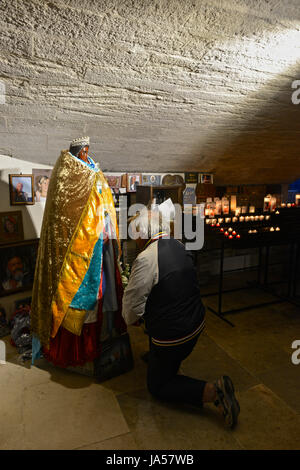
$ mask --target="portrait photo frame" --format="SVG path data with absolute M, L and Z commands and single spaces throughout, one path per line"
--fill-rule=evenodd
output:
M 24 239 L 23 222 L 22 215 L 22 211 L 10 211 L 8 212 L 0 212 L 0 245 L 5 244 L 23 241 Z
M 41 202 L 45 202 L 46 200 L 49 183 L 51 178 L 52 170 L 53 169 L 33 169 L 32 171 L 34 187 L 34 197 L 35 203 Z
M 34 180 L 32 174 L 24 174 L 9 174 L 9 181 L 10 201 L 11 205 L 34 205 Z
M 17 243 L 9 244 L 0 246 L 0 297 L 6 296 L 20 292 L 31 290 L 33 286 L 34 274 L 38 248 L 39 239 L 33 239 Z
M 201 173 L 201 175 L 200 180 L 201 184 L 213 184 L 213 174 L 209 173 Z
M 127 173 L 127 193 L 136 192 L 136 186 L 142 184 L 142 174 L 140 173 Z
M 105 174 L 104 175 L 111 189 L 119 189 L 121 186 L 121 175 L 117 175 Z

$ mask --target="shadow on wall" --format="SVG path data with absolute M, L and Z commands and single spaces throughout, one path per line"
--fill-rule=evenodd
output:
M 189 164 L 195 168 L 195 159 L 201 158 L 201 164 L 214 173 L 214 182 L 219 185 L 228 184 L 291 183 L 300 177 L 299 150 L 300 120 L 300 105 L 292 103 L 292 94 L 297 90 L 292 88 L 292 84 L 300 75 L 300 68 L 291 67 L 278 78 L 268 82 L 264 87 L 246 96 L 243 105 L 244 109 L 243 113 L 237 107 L 236 118 L 224 122 L 221 126 L 215 137 L 219 144 L 195 150 L 198 156 Z M 245 113 L 248 108 L 252 117 L 248 119 Z M 273 89 L 281 90 L 275 94 L 269 91 Z M 259 100 L 262 104 L 260 108 L 256 107 Z M 214 168 L 211 167 L 210 161 L 214 161 Z M 252 109 L 255 102 L 256 109 Z

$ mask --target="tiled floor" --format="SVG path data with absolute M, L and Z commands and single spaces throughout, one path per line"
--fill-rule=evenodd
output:
M 129 328 L 135 360 L 135 368 L 130 372 L 101 384 L 96 383 L 93 379 L 56 368 L 42 360 L 35 366 L 19 364 L 15 350 L 9 344 L 9 337 L 5 338 L 7 345 L 7 363 L 0 366 L 0 449 L 183 449 L 300 449 L 300 367 L 291 363 L 291 344 L 296 339 L 300 339 L 300 309 L 285 302 L 264 308 L 237 313 L 228 317 L 235 325 L 234 329 L 207 310 L 207 326 L 190 357 L 182 364 L 181 373 L 210 381 L 223 374 L 230 375 L 234 381 L 241 407 L 240 422 L 234 431 L 224 428 L 222 420 L 213 406 L 207 405 L 202 411 L 192 407 L 161 403 L 152 398 L 146 389 L 146 365 L 139 356 L 147 350 L 147 338 L 141 328 L 133 327 Z M 241 301 L 236 294 L 228 294 L 226 302 L 231 305 Z M 205 305 L 214 305 L 214 297 L 205 298 Z

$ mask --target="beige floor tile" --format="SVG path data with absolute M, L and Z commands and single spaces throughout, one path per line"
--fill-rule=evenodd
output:
M 279 398 L 268 388 L 264 385 L 260 384 L 240 394 L 238 398 L 240 403 L 241 409 L 239 423 L 235 431 L 235 436 L 238 440 L 246 449 L 255 450 L 300 450 L 300 416 L 289 408 L 284 401 Z
M 272 367 L 281 365 L 284 366 L 290 362 L 290 355 L 287 351 L 286 344 L 282 339 L 282 343 L 278 342 L 278 338 L 274 337 L 271 332 L 269 334 L 267 328 L 257 328 L 256 331 L 246 331 L 237 326 L 233 328 L 218 318 L 213 318 L 208 314 L 207 326 L 206 331 L 207 335 L 213 339 L 224 351 L 252 374 L 256 376 Z M 231 320 L 233 315 L 227 318 Z M 251 322 L 251 317 L 248 321 Z
M 182 407 L 163 404 L 151 398 L 147 391 L 140 391 L 129 394 L 118 395 L 118 398 L 122 411 L 126 419 L 131 432 L 136 442 L 139 449 L 174 450 L 211 449 L 242 449 L 242 447 L 236 440 L 232 431 L 225 428 L 224 427 L 222 418 L 217 414 L 216 410 L 210 407 L 200 410 L 190 407 Z
M 4 430 L 7 424 L 11 426 L 19 425 L 22 421 L 23 411 L 22 404 L 24 372 L 22 366 L 6 362 L 6 364 L 0 365 L 0 429 Z
M 138 450 L 136 443 L 131 433 L 127 433 L 122 435 L 96 443 L 87 446 L 81 447 L 77 450 Z
M 113 394 L 98 384 L 93 384 L 86 388 L 72 389 L 54 382 L 49 382 L 32 387 L 25 390 L 23 400 L 24 439 L 27 449 L 72 449 L 116 436 L 129 431 L 128 427 L 123 417 L 119 406 Z
M 286 366 L 282 367 L 272 368 L 267 371 L 259 376 L 262 383 L 263 383 L 283 400 L 294 410 L 300 414 L 300 403 L 299 399 L 300 393 L 300 365 L 295 365 L 291 363 Z
M 182 363 L 181 372 L 185 375 L 208 381 L 213 381 L 218 377 L 222 375 L 229 375 L 234 382 L 236 390 L 245 390 L 259 383 L 259 379 L 251 374 L 239 364 L 220 347 L 210 338 L 204 333 L 200 337 L 191 355 Z
M 24 424 L 17 424 L 13 425 L 8 422 L 2 423 L 1 421 L 0 426 L 0 450 L 26 450 L 24 439 Z

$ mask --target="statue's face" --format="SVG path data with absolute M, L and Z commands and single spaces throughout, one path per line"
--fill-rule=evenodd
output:
M 86 146 L 79 152 L 78 156 L 79 158 L 86 162 L 88 161 L 88 152 L 89 148 L 90 147 Z

